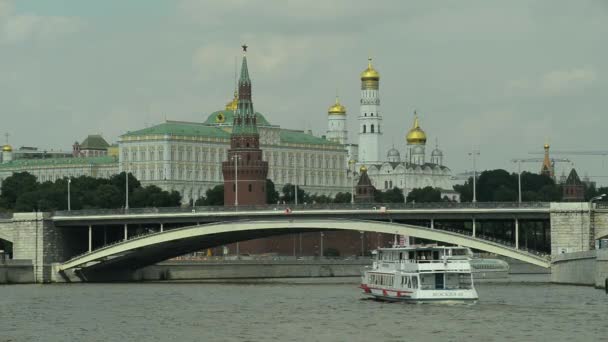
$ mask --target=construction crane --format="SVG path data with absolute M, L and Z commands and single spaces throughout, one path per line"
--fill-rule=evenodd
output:
M 521 204 L 522 201 L 521 180 L 521 163 L 542 163 L 544 160 L 544 158 L 517 158 L 510 160 L 514 163 L 518 163 L 518 200 Z M 560 158 L 550 158 L 552 168 L 554 169 L 556 162 L 562 162 L 571 163 L 570 159 Z

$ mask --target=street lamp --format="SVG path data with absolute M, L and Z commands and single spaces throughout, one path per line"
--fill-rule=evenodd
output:
M 592 218 L 593 202 L 604 198 L 608 195 L 604 194 L 601 194 L 601 195 L 594 197 L 589 200 L 589 235 L 594 242 L 595 240 L 595 236 L 594 227 L 592 224 Z M 583 236 L 581 233 L 581 251 L 583 251 Z M 595 249 L 595 242 L 593 246 Z
M 68 211 L 71 211 L 71 193 L 70 195 L 71 190 L 70 188 L 71 182 L 71 178 L 68 178 L 67 183 L 67 192 L 68 190 L 67 203 Z
M 472 202 L 475 203 L 476 203 L 476 156 L 479 156 L 480 154 L 481 153 L 477 150 L 473 150 L 473 151 L 468 153 L 468 155 L 472 157 L 473 169 L 474 174 L 473 175 L 473 198 Z
M 234 203 L 235 209 L 235 211 L 238 206 L 238 160 L 240 160 L 241 159 L 239 155 L 234 155 L 230 158 L 233 160 L 234 160 L 235 168 L 234 187 L 235 185 L 235 198 Z
M 518 163 L 518 203 L 520 203 L 521 205 L 522 199 L 521 178 L 521 165 L 522 159 L 516 159 L 512 161 Z
M 356 163 L 357 162 L 353 159 L 350 159 L 348 163 L 349 165 L 349 171 L 352 167 L 351 177 L 352 179 L 351 184 L 352 182 L 351 197 L 351 204 L 354 204 L 355 200 L 354 201 L 355 182 L 355 170 L 354 166 Z
M 125 180 L 126 178 L 125 187 L 125 209 L 129 210 L 129 194 L 128 175 L 129 175 L 128 168 L 128 164 L 125 164 Z

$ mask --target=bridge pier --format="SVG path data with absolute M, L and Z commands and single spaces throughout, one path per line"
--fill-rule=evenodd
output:
M 434 220 L 432 217 L 430 220 L 430 228 L 433 229 L 434 229 Z
M 163 232 L 164 230 L 164 224 L 162 223 L 160 223 L 160 232 Z
M 476 237 L 476 220 L 473 216 L 472 221 L 472 236 L 475 237 Z
M 126 223 L 124 226 L 124 241 L 127 241 L 128 239 L 128 226 Z

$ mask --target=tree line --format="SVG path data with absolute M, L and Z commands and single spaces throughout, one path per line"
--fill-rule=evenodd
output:
M 126 181 L 124 172 L 112 176 L 108 179 L 83 176 L 59 179 L 53 182 L 49 181 L 40 183 L 35 176 L 27 172 L 20 172 L 8 177 L 2 182 L 0 198 L 0 211 L 30 212 L 36 210 L 45 211 L 68 210 L 68 180 L 70 189 L 70 206 L 72 210 L 87 209 L 108 209 L 121 208 L 125 206 Z M 164 207 L 179 206 L 181 202 L 181 195 L 176 191 L 165 191 L 154 185 L 144 186 L 131 174 L 128 174 L 129 207 Z
M 59 179 L 53 182 L 38 182 L 35 176 L 24 171 L 8 177 L 2 182 L 0 189 L 0 211 L 28 212 L 35 210 L 48 211 L 68 209 L 67 196 L 68 178 Z M 106 179 L 83 176 L 70 179 L 71 210 L 123 208 L 125 204 L 125 172 Z M 514 202 L 518 200 L 518 175 L 501 169 L 480 172 L 476 182 L 477 202 Z M 133 175 L 129 173 L 129 206 L 133 208 L 140 207 L 174 207 L 182 205 L 181 196 L 178 191 L 165 191 L 154 185 L 144 186 Z M 522 201 L 562 201 L 562 186 L 548 176 L 527 172 L 521 172 Z M 266 179 L 266 204 L 295 204 L 296 186 L 288 183 L 278 191 L 271 179 Z M 297 186 L 297 196 L 299 204 L 351 203 L 351 192 L 339 192 L 333 197 L 309 193 Z M 407 202 L 438 202 L 449 200 L 441 197 L 441 189 L 430 187 L 411 189 L 407 196 Z M 216 185 L 195 201 L 196 206 L 224 206 L 224 185 Z M 396 187 L 385 191 L 375 190 L 373 203 L 401 203 L 405 201 L 402 189 Z M 471 176 L 464 184 L 454 186 L 454 190 L 459 193 L 462 202 L 470 202 L 473 198 L 473 180 Z M 608 187 L 595 188 L 592 184 L 585 184 L 585 200 L 604 193 L 608 193 Z

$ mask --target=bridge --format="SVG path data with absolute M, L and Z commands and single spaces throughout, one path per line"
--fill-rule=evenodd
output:
M 512 258 L 543 267 L 550 267 L 549 260 L 546 256 L 542 256 L 494 242 L 468 236 L 458 233 L 438 230 L 425 227 L 387 222 L 346 219 L 326 219 L 285 217 L 280 219 L 243 221 L 231 221 L 191 226 L 145 235 L 100 248 L 71 259 L 58 266 L 57 271 L 64 271 L 75 268 L 86 268 L 90 271 L 94 270 L 99 271 L 105 268 L 119 269 L 126 268 L 139 268 L 189 252 L 222 245 L 253 237 L 261 237 L 307 231 L 332 230 L 354 230 L 370 232 L 405 235 L 464 246 Z
M 460 245 L 509 257 L 544 267 L 549 267 L 549 261 L 545 254 L 569 253 L 592 248 L 595 235 L 606 235 L 608 223 L 608 211 L 603 208 L 590 210 L 587 203 L 428 203 L 414 204 L 363 205 L 359 204 L 287 207 L 283 206 L 242 207 L 149 208 L 145 209 L 77 211 L 17 214 L 0 219 L 0 238 L 13 243 L 13 257 L 17 259 L 32 259 L 37 266 L 38 279 L 51 279 L 54 270 L 66 271 L 79 269 L 90 272 L 124 268 L 135 268 L 193 251 L 268 236 L 307 232 L 348 230 L 405 235 L 428 240 Z M 529 237 L 544 242 L 542 250 L 528 250 Z M 493 236 L 490 227 L 495 221 L 503 225 L 505 234 Z

